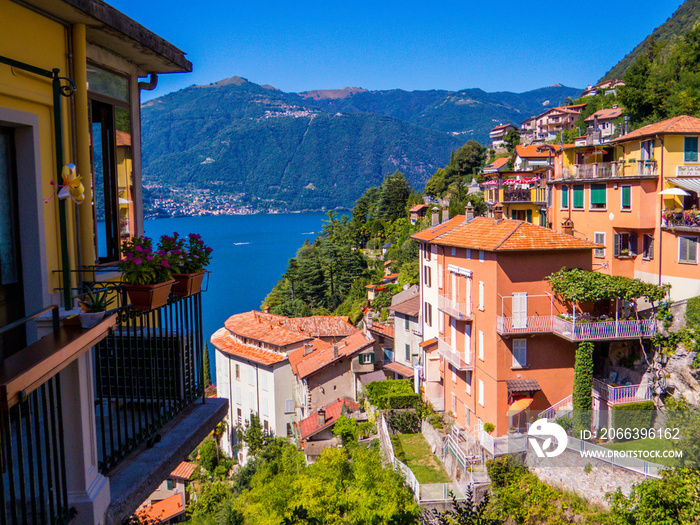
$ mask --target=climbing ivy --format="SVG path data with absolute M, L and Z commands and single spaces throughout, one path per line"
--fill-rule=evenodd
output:
M 573 303 L 620 299 L 626 301 L 643 297 L 650 302 L 661 300 L 668 292 L 670 285 L 659 286 L 636 279 L 632 279 L 625 277 L 605 274 L 579 269 L 569 269 L 563 268 L 548 277 L 549 283 L 554 293 L 561 301 Z
M 590 342 L 581 342 L 578 347 L 576 353 L 574 375 L 573 398 L 574 417 L 575 421 L 574 425 L 576 429 L 584 429 L 588 427 L 590 422 L 590 413 L 592 409 L 593 364 L 593 355 L 594 345 Z

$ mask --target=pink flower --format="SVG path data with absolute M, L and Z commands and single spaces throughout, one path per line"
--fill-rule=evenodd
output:
M 151 261 L 153 261 L 153 256 L 149 255 L 147 255 L 146 258 L 146 260 Z
M 137 258 L 133 260 L 133 262 L 135 265 L 139 265 L 143 263 L 142 262 L 140 258 Z
M 165 259 L 164 258 L 161 262 L 161 265 L 167 268 L 169 268 L 170 267 L 168 261 Z

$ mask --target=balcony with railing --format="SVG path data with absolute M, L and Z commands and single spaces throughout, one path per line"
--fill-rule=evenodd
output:
M 655 161 L 640 161 L 635 160 L 625 163 L 624 161 L 616 162 L 604 162 L 585 164 L 575 164 L 571 166 L 565 166 L 562 173 L 563 179 L 579 179 L 583 180 L 596 179 L 612 179 L 635 176 L 650 177 L 654 177 L 658 175 L 657 170 L 657 165 Z
M 452 343 L 450 336 L 440 336 L 438 339 L 438 353 L 454 367 L 458 370 L 463 371 L 468 370 L 472 370 L 473 368 L 471 356 L 465 356 L 465 354 L 456 350 Z
M 600 399 L 610 405 L 633 403 L 652 400 L 653 396 L 652 390 L 650 385 L 646 384 L 620 385 L 622 386 L 611 385 L 604 381 L 594 378 L 593 383 L 592 394 Z
M 539 187 L 533 188 L 522 188 L 518 189 L 510 187 L 506 187 L 502 189 L 492 188 L 485 191 L 485 201 L 490 202 L 517 203 L 545 203 L 547 200 L 547 189 Z
M 537 315 L 521 317 L 509 317 L 497 316 L 497 332 L 501 335 L 511 335 L 541 333 L 552 333 L 565 339 L 576 342 L 585 341 L 650 338 L 656 334 L 656 319 L 613 320 L 609 321 L 592 320 L 584 316 L 578 318 L 547 315 Z
M 692 232 L 697 233 L 700 229 L 700 215 L 697 210 L 691 209 L 680 209 L 666 210 L 662 213 L 662 228 L 670 230 Z
M 462 321 L 471 321 L 471 312 L 470 303 L 466 301 L 460 302 L 455 301 L 441 293 L 438 297 L 438 309 L 442 311 L 454 319 Z
M 120 286 L 113 287 L 122 305 L 111 311 L 97 326 L 87 329 L 59 322 L 57 306 L 0 329 L 0 334 L 25 325 L 49 311 L 54 313 L 52 328 L 48 334 L 0 362 L 0 414 L 2 421 L 3 470 L 0 482 L 5 504 L 0 506 L 0 523 L 68 523 L 76 513 L 93 512 L 93 499 L 87 502 L 79 496 L 89 490 L 101 492 L 103 486 L 109 506 L 98 511 L 106 523 L 116 523 L 129 516 L 186 455 L 190 453 L 225 415 L 228 405 L 225 399 L 204 399 L 204 386 L 201 293 L 185 297 L 170 297 L 166 306 L 148 311 L 137 310 L 123 302 Z

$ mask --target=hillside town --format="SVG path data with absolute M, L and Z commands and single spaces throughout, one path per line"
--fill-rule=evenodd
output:
M 700 512 L 700 413 L 699 118 L 684 111 L 662 118 L 622 103 L 629 76 L 589 85 L 579 96 L 518 123 L 495 123 L 487 147 L 470 140 L 423 187 L 413 189 L 398 168 L 358 198 L 350 219 L 329 211 L 319 236 L 302 244 L 258 309 L 242 311 L 235 296 L 228 297 L 216 331 L 204 330 L 212 249 L 202 231 L 144 236 L 145 218 L 255 213 L 243 193 L 143 183 L 141 152 L 141 96 L 157 84 L 159 74 L 192 72 L 193 65 L 180 49 L 101 0 L 0 1 L 0 10 L 12 21 L 0 45 L 0 337 L 0 524 L 257 524 L 608 523 L 612 524 L 695 523 Z M 292 105 L 263 119 L 306 118 L 308 113 Z M 241 258 L 230 257 L 226 279 L 233 280 Z M 686 37 L 700 42 L 700 26 Z

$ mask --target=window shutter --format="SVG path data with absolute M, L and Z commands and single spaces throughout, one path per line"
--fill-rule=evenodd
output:
M 478 401 L 481 406 L 484 406 L 485 401 L 484 398 L 484 385 L 483 380 L 479 379 L 478 382 Z
M 249 408 L 250 412 L 257 412 L 257 408 L 255 404 L 255 396 L 253 392 L 249 392 Z
M 596 232 L 594 235 L 594 243 L 599 244 L 605 246 L 605 232 Z M 594 256 L 597 258 L 605 258 L 605 248 L 595 248 L 594 251 Z
M 629 247 L 630 255 L 636 255 L 638 252 L 638 237 L 636 233 L 630 233 L 629 236 Z
M 465 380 L 466 386 L 466 393 L 470 395 L 471 395 L 471 391 L 472 373 L 471 371 L 467 371 Z
M 532 209 L 527 209 L 526 212 L 526 220 L 528 223 L 532 223 Z
M 521 368 L 527 366 L 526 352 L 527 346 L 527 339 L 514 339 L 512 347 L 513 349 L 513 357 L 512 366 L 515 368 Z
M 614 234 L 614 255 L 615 257 L 619 257 L 621 253 L 621 235 L 619 234 Z
M 513 328 L 522 329 L 527 328 L 527 293 L 513 293 L 512 296 L 513 324 Z
M 479 329 L 478 336 L 478 337 L 479 359 L 483 361 L 484 359 L 484 332 L 480 330 Z
M 516 210 L 511 210 L 511 219 L 515 220 L 517 219 L 517 215 Z
M 263 416 L 268 416 L 268 401 L 266 397 L 261 397 L 260 401 L 261 407 L 261 411 Z
M 405 360 L 409 363 L 411 359 L 411 355 L 410 344 L 405 344 Z
M 237 387 L 236 392 L 236 400 L 237 404 L 242 405 L 242 396 L 241 387 Z
M 606 206 L 606 184 L 592 184 L 590 189 L 591 193 L 591 204 L 595 205 Z
M 262 373 L 260 375 L 260 379 L 261 389 L 263 390 L 267 390 L 267 376 L 265 372 L 263 370 Z
M 625 209 L 630 209 L 631 207 L 631 187 L 629 186 L 623 186 L 622 189 L 622 208 Z
M 249 369 L 249 385 L 253 386 L 254 384 L 255 386 L 255 371 L 252 367 L 250 368 Z
M 285 402 L 285 413 L 292 413 L 295 411 L 294 407 L 294 403 L 293 399 L 286 399 Z
M 583 208 L 583 204 L 584 200 L 583 198 L 584 188 L 582 185 L 576 185 L 573 189 L 573 208 Z
M 569 188 L 565 186 L 561 186 L 561 208 L 568 208 L 569 204 Z

